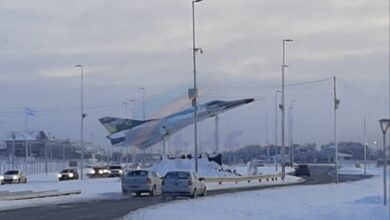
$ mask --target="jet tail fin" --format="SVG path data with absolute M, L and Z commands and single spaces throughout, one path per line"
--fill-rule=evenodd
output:
M 107 131 L 111 134 L 125 130 L 130 129 L 137 126 L 147 122 L 150 120 L 143 121 L 139 120 L 128 119 L 111 117 L 104 117 L 99 119 L 99 122 L 105 127 Z

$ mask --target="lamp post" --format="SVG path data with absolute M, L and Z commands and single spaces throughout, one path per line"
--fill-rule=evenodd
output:
M 281 107 L 280 105 L 282 115 L 281 116 L 281 132 L 282 152 L 282 172 L 285 176 L 285 69 L 287 66 L 285 63 L 285 43 L 287 42 L 291 42 L 294 40 L 290 39 L 283 39 L 282 42 L 282 64 L 281 68 L 282 82 L 281 81 L 282 86 L 281 90 L 282 96 L 282 102 Z
M 84 130 L 83 125 L 84 127 L 84 123 L 83 121 L 87 114 L 84 113 L 84 106 L 83 81 L 83 65 L 75 65 L 75 67 L 79 67 L 81 70 L 81 118 L 80 137 L 80 141 L 81 139 L 80 145 L 81 151 L 80 158 L 81 176 L 81 180 L 83 180 L 83 174 L 84 156 L 84 149 L 83 136 Z
M 142 108 L 143 110 L 142 109 L 143 117 L 142 119 L 145 120 L 146 116 L 145 109 L 145 88 L 141 87 L 142 88 L 138 88 L 142 91 L 143 95 L 142 93 Z
M 124 151 L 126 154 L 126 166 L 129 167 L 129 151 L 128 149 L 124 149 Z M 125 107 L 125 119 L 129 118 L 128 117 L 128 102 L 124 101 L 126 102 L 123 102 L 123 103 Z M 122 152 L 123 154 L 123 151 Z
M 383 172 L 384 194 L 384 205 L 388 204 L 387 203 L 387 199 L 386 184 L 386 174 L 387 158 L 386 141 L 386 133 L 390 126 L 390 119 L 380 119 L 379 121 L 380 125 L 383 135 Z
M 290 103 L 289 111 L 290 111 L 290 143 L 290 153 L 289 158 L 290 156 L 291 167 L 293 167 L 294 153 L 294 143 L 293 128 L 294 130 L 293 123 L 293 113 L 294 107 L 293 105 L 296 100 L 291 100 Z
M 277 114 L 278 104 L 277 93 L 281 93 L 281 90 L 276 90 L 275 93 L 275 145 L 277 148 L 278 142 L 278 112 Z
M 203 52 L 201 48 L 196 48 L 195 39 L 195 3 L 201 2 L 203 0 L 195 0 L 193 1 L 192 2 L 192 16 L 193 36 L 193 75 L 194 83 L 193 92 L 189 91 L 189 98 L 192 98 L 192 105 L 194 108 L 194 146 L 195 150 L 194 154 L 195 162 L 195 172 L 198 172 L 198 144 L 197 119 L 197 114 L 198 106 L 197 101 L 198 93 L 196 75 L 196 54 L 198 50 L 201 54 Z
M 12 132 L 12 136 L 11 134 L 12 140 L 12 168 L 15 169 L 16 169 L 15 158 L 15 141 L 16 137 L 15 132 Z
M 335 161 L 336 179 L 336 185 L 339 181 L 338 166 L 338 151 L 337 134 L 337 109 L 340 103 L 340 101 L 341 100 L 337 99 L 336 88 L 336 78 L 337 77 L 333 76 L 333 80 L 334 84 L 333 88 L 334 92 L 334 135 L 335 153 Z
M 135 110 L 135 99 L 130 99 L 129 102 L 130 105 L 131 103 L 131 118 L 135 119 L 134 118 Z M 131 149 L 130 150 L 130 152 L 132 156 L 132 162 L 134 165 L 135 161 L 135 148 L 133 145 L 132 149 Z M 131 147 L 131 145 L 130 147 L 129 145 L 130 149 Z M 129 168 L 128 166 L 127 168 Z
M 145 112 L 145 88 L 141 87 L 142 88 L 139 88 L 142 92 L 143 93 L 142 98 L 142 107 L 143 119 L 144 121 L 146 117 Z M 142 164 L 144 165 L 145 163 L 146 149 L 143 149 L 143 151 Z

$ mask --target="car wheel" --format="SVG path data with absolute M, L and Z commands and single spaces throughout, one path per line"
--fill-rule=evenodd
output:
M 21 183 L 21 179 L 19 177 L 18 182 L 19 183 Z
M 132 193 L 132 197 L 138 197 L 142 194 L 138 193 L 134 193 L 133 195 Z
M 207 192 L 207 191 L 206 187 L 205 187 L 201 195 L 202 197 L 206 196 Z
M 154 185 L 151 192 L 149 194 L 151 197 L 155 195 L 156 193 L 156 186 Z
M 197 192 L 196 188 L 195 188 L 191 196 L 191 198 L 196 198 L 197 196 Z
M 25 178 L 24 181 L 24 183 L 27 183 L 27 178 Z

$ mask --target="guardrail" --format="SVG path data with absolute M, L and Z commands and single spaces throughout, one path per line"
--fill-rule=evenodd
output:
M 82 190 L 68 190 L 64 191 L 54 190 L 42 191 L 34 192 L 30 190 L 26 191 L 19 191 L 15 192 L 5 191 L 0 191 L 0 201 L 18 200 L 25 199 L 31 199 L 49 197 L 60 196 L 76 194 L 80 194 Z
M 279 179 L 277 178 L 281 178 L 283 181 L 285 177 L 286 176 L 282 173 L 278 173 L 280 174 L 264 175 L 245 176 L 229 177 L 207 177 L 206 176 L 205 181 L 209 183 L 214 183 L 216 182 L 220 184 L 220 185 L 224 182 L 236 182 L 234 183 L 238 184 L 238 182 L 244 182 L 244 181 L 249 183 L 252 181 L 257 181 L 261 182 L 265 180 L 266 181 L 275 181 Z

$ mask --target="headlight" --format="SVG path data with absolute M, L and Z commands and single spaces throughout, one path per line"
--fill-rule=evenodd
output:
M 109 173 L 111 172 L 107 169 L 104 169 L 103 172 L 105 173 Z
M 107 173 L 111 174 L 111 171 L 109 170 L 107 170 Z
M 98 172 L 99 174 L 103 174 L 103 170 L 99 170 Z
M 68 175 L 71 179 L 72 177 L 73 179 L 74 175 L 73 173 L 69 173 Z
M 63 177 L 62 176 L 62 174 L 58 173 L 57 176 L 59 178 Z
M 96 172 L 93 168 L 90 172 L 90 174 L 94 175 Z
M 0 180 L 4 180 L 4 176 L 0 176 Z
M 121 170 L 119 170 L 119 173 L 122 174 L 124 172 Z
M 13 180 L 17 180 L 18 178 L 18 176 L 14 175 L 13 178 Z

